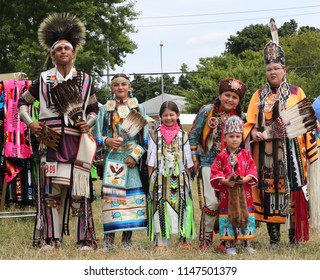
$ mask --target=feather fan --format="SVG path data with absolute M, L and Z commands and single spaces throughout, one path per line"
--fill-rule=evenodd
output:
M 272 41 L 277 44 L 279 44 L 279 40 L 277 27 L 274 19 L 272 18 L 271 18 L 269 23 L 270 31 L 271 31 Z
M 145 118 L 139 113 L 135 110 L 133 109 L 124 120 L 121 126 L 121 129 L 119 135 L 121 138 L 126 139 L 133 138 L 143 127 L 147 125 L 147 122 Z
M 269 126 L 263 132 L 264 136 L 268 139 L 272 139 L 279 138 L 277 139 L 290 138 L 294 138 L 306 133 L 316 128 L 317 126 L 317 118 L 314 110 L 310 101 L 306 97 L 299 102 L 295 105 L 288 109 L 281 111 L 280 116 Z

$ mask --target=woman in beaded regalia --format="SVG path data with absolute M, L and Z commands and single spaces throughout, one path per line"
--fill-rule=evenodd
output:
M 315 169 L 318 158 L 316 137 L 313 131 L 305 133 L 298 137 L 291 139 L 284 136 L 280 139 L 267 139 L 264 133 L 265 127 L 270 127 L 273 121 L 279 116 L 282 111 L 291 108 L 307 96 L 300 87 L 289 84 L 286 79 L 286 69 L 284 53 L 277 41 L 277 36 L 273 37 L 274 41 L 267 43 L 264 50 L 267 83 L 254 93 L 248 107 L 244 133 L 247 145 L 250 141 L 254 159 L 257 165 L 258 185 L 253 188 L 253 194 L 256 220 L 266 223 L 269 236 L 269 247 L 274 248 L 280 247 L 280 224 L 286 223 L 289 229 L 289 244 L 294 245 L 309 239 L 308 203 L 307 188 L 311 187 L 314 177 L 319 171 Z M 307 170 L 310 166 L 310 171 L 307 178 Z

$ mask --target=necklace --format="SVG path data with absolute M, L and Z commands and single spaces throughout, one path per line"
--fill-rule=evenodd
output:
M 218 113 L 218 119 L 220 124 L 224 124 L 226 120 L 230 117 L 230 113 L 222 112 L 223 113 Z

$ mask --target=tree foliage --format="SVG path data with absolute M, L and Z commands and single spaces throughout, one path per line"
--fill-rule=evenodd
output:
M 212 103 L 217 98 L 218 94 L 220 80 L 227 77 L 232 77 L 240 80 L 247 84 L 248 88 L 247 92 L 242 102 L 242 107 L 246 108 L 253 92 L 265 82 L 264 75 L 263 57 L 260 52 L 256 52 L 250 50 L 243 52 L 243 59 L 230 54 L 226 54 L 218 57 L 206 58 L 201 58 L 197 70 L 193 73 L 187 73 L 185 76 L 191 86 L 189 90 L 184 90 L 187 102 L 187 111 L 190 113 L 197 113 L 202 105 Z
M 270 30 L 268 26 L 260 24 L 251 25 L 236 33 L 236 36 L 231 35 L 228 40 L 226 44 L 226 52 L 233 55 L 237 56 L 243 53 L 244 51 L 249 50 L 257 51 L 261 50 L 266 43 L 267 42 L 266 38 L 270 35 Z
M 266 25 L 260 24 L 250 25 L 246 27 L 242 30 L 237 32 L 235 36 L 231 35 L 228 39 L 226 46 L 226 53 L 232 54 L 237 56 L 242 54 L 246 50 L 258 51 L 262 49 L 267 42 L 271 40 L 270 28 L 267 23 Z M 292 36 L 292 35 L 296 34 L 298 24 L 293 18 L 289 22 L 285 22 L 281 27 L 278 27 L 278 33 L 280 37 Z
M 146 77 L 142 75 L 135 75 L 134 79 L 131 84 L 132 84 L 133 91 L 134 95 L 138 98 L 139 102 L 142 103 L 147 100 L 154 98 L 162 92 L 162 84 L 161 77 Z M 175 82 L 175 78 L 167 74 L 164 74 L 163 77 L 164 93 L 176 95 L 179 93 L 181 93 L 180 88 Z
M 187 100 L 186 110 L 190 113 L 197 113 L 199 109 L 202 105 L 212 103 L 218 95 L 219 81 L 224 78 L 231 77 L 241 80 L 247 84 L 248 88 L 245 96 L 242 102 L 242 109 L 246 111 L 248 104 L 253 93 L 258 89 L 264 85 L 266 81 L 265 66 L 263 58 L 263 46 L 259 51 L 247 50 L 243 51 L 240 56 L 226 53 L 220 56 L 208 58 L 200 58 L 196 71 L 189 73 L 185 64 L 183 70 L 184 70 L 183 81 L 189 88 L 183 88 L 182 93 L 186 96 Z M 320 32 L 316 31 L 310 31 L 311 29 L 306 29 L 302 32 L 290 32 L 288 27 L 286 37 L 280 37 L 280 43 L 285 53 L 287 69 L 287 81 L 291 84 L 299 86 L 304 90 L 308 98 L 312 101 L 320 94 L 320 90 L 318 81 L 320 77 L 319 71 L 320 65 Z
M 68 12 L 75 15 L 84 22 L 87 30 L 86 43 L 83 48 L 77 55 L 76 67 L 93 75 L 101 76 L 108 65 L 112 70 L 115 65 L 122 65 L 124 59 L 128 53 L 133 53 L 137 46 L 130 38 L 128 33 L 136 32 L 134 26 L 131 22 L 139 15 L 134 9 L 134 1 L 114 0 L 103 1 L 99 0 L 83 1 L 78 1 L 60 0 L 54 1 L 40 0 L 36 1 L 36 5 L 26 1 L 11 0 L 11 1 L 0 0 L 0 18 L 1 22 L 0 29 L 0 73 L 4 73 L 17 72 L 21 71 L 27 73 L 29 78 L 33 79 L 37 78 L 39 72 L 51 67 L 53 67 L 49 58 L 48 66 L 44 66 L 46 55 L 45 51 L 41 49 L 37 37 L 37 32 L 42 20 L 50 14 L 56 12 Z

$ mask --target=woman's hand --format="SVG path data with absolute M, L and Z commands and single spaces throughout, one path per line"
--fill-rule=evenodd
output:
M 123 139 L 121 138 L 107 138 L 105 141 L 105 145 L 110 147 L 116 149 L 120 147 L 123 141 Z
M 261 141 L 265 141 L 266 139 L 265 134 L 262 133 L 264 132 L 259 132 L 257 128 L 253 128 L 251 132 L 251 136 L 253 140 L 253 141 L 257 142 Z
M 126 158 L 125 162 L 129 168 L 134 168 L 136 164 L 136 161 L 130 156 Z
M 200 167 L 200 162 L 197 160 L 192 162 L 194 163 L 194 164 L 192 168 L 195 175 L 197 174 Z

